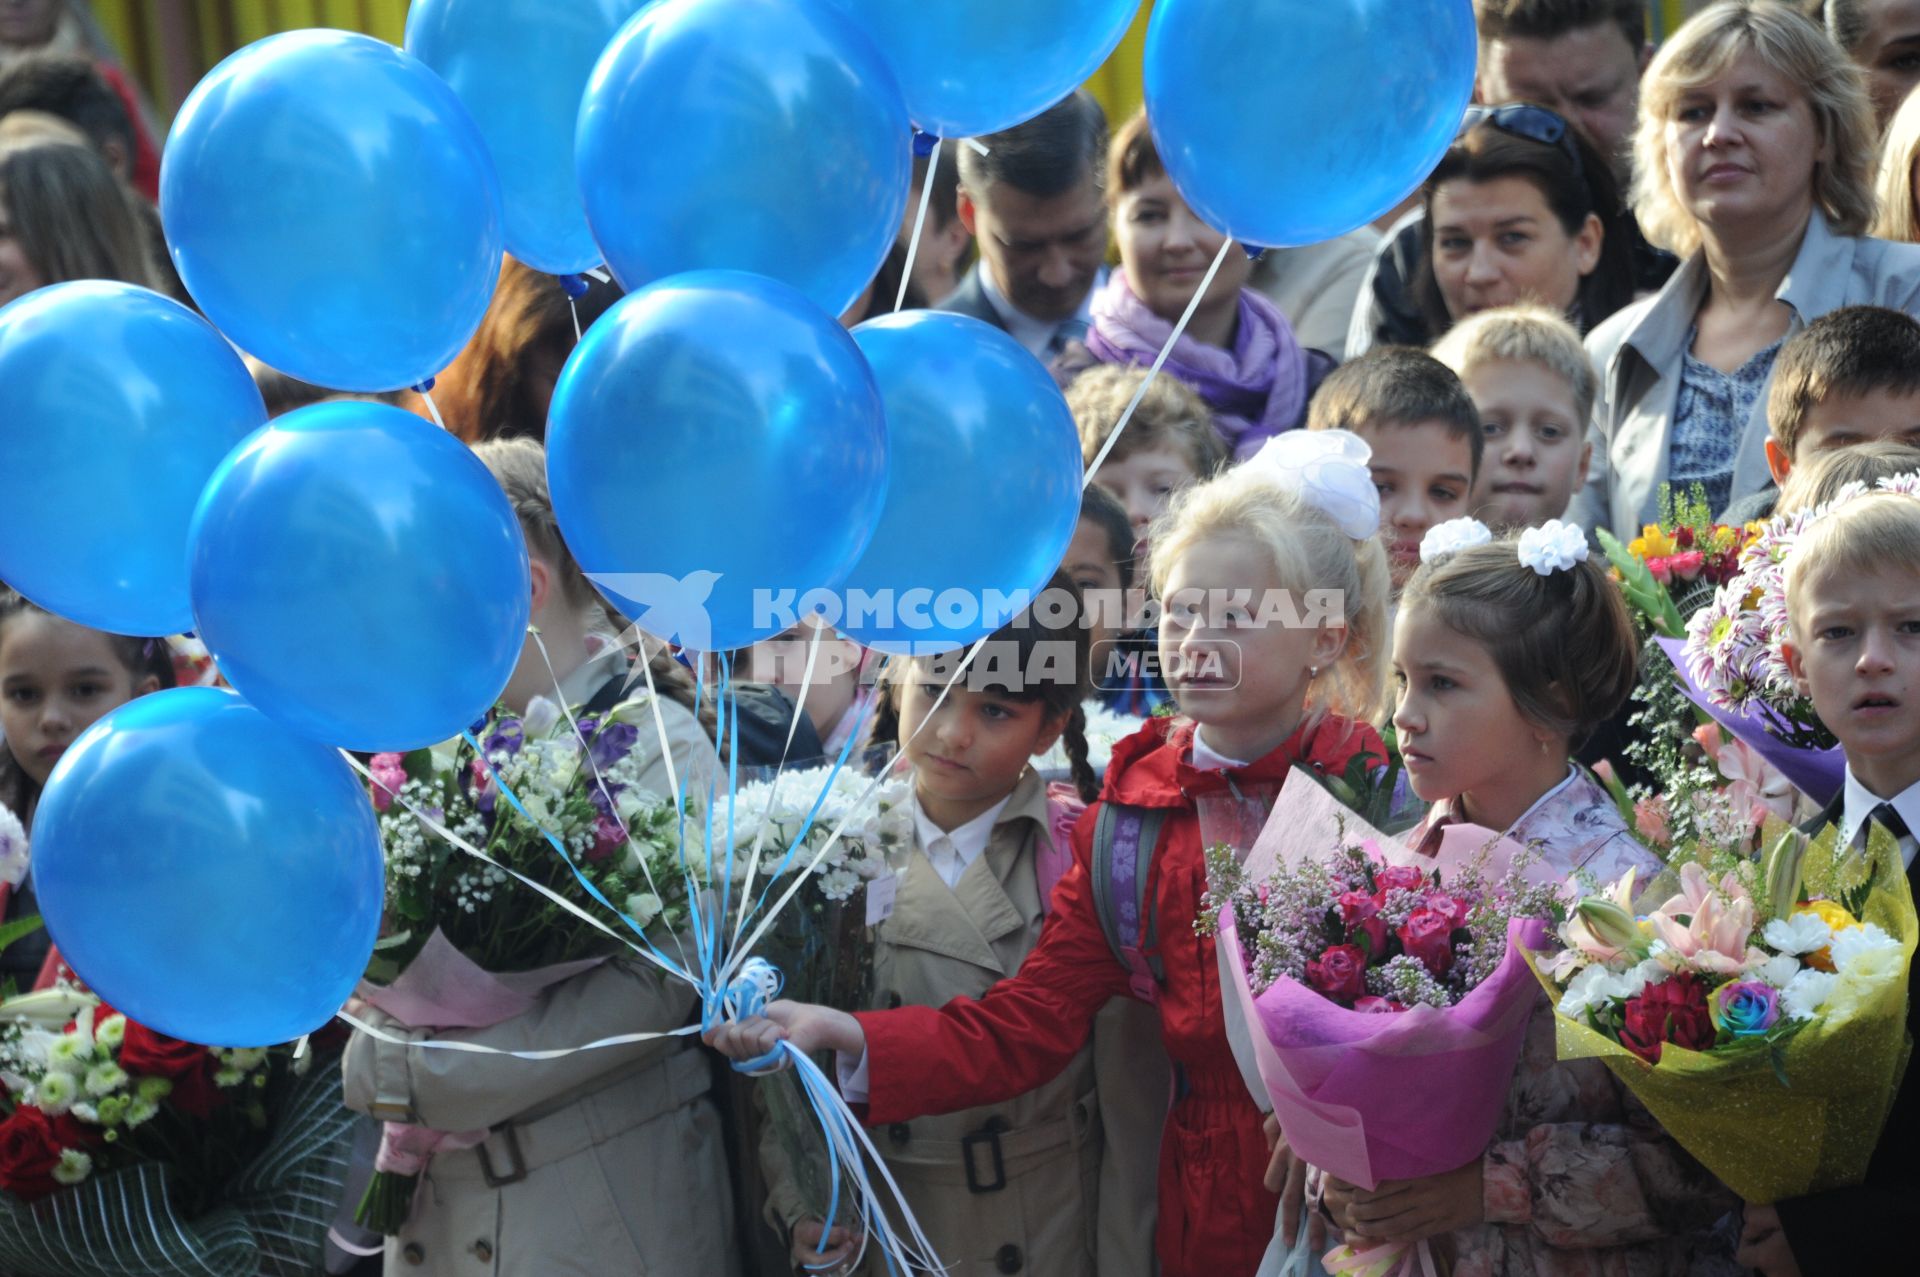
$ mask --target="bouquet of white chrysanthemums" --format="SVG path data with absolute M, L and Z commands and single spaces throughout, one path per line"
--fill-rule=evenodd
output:
M 867 882 L 888 873 L 889 859 L 911 845 L 914 829 L 908 779 L 889 777 L 867 794 L 874 780 L 848 768 L 817 767 L 786 771 L 773 778 L 739 785 L 732 800 L 733 877 L 761 883 L 812 867 L 819 896 L 828 901 L 845 901 Z M 727 816 L 724 803 L 715 813 L 716 827 Z M 716 828 L 723 839 L 728 831 Z

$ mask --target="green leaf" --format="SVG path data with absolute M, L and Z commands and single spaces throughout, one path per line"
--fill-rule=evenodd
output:
M 412 935 L 411 930 L 404 930 L 377 940 L 373 947 L 376 952 L 391 950 L 403 947 L 411 941 Z
M 1596 528 L 1595 533 L 1611 563 L 1620 574 L 1622 592 L 1663 636 L 1680 639 L 1685 636 L 1684 622 L 1665 587 L 1655 580 L 1646 565 L 1636 558 L 1626 546 L 1604 528 Z
M 1786 1058 L 1784 1048 L 1778 1043 L 1770 1043 L 1768 1050 L 1769 1061 L 1776 1077 L 1782 1087 L 1791 1089 L 1791 1083 L 1786 1070 Z
M 0 926 L 0 952 L 16 942 L 42 929 L 44 920 L 38 915 L 29 915 Z

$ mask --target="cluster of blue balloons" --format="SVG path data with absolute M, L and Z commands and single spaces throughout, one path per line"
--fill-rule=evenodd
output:
M 367 959 L 381 915 L 380 841 L 363 793 L 338 750 L 408 750 L 447 739 L 486 714 L 523 654 L 530 602 L 525 538 L 500 488 L 465 446 L 418 417 L 371 401 L 328 402 L 271 421 L 237 348 L 286 373 L 344 392 L 381 392 L 425 383 L 463 349 L 489 306 L 504 251 L 562 276 L 606 264 L 629 293 L 586 333 L 555 386 L 548 437 L 550 489 L 565 540 L 600 591 L 654 634 L 706 652 L 750 645 L 790 623 L 781 601 L 825 591 L 871 599 L 962 590 L 982 604 L 963 622 L 894 609 L 844 623 L 855 639 L 889 652 L 960 648 L 1012 620 L 1010 601 L 1044 586 L 1078 520 L 1080 449 L 1064 400 L 1041 365 L 1005 333 L 968 318 L 922 312 L 841 328 L 895 241 L 908 197 L 912 128 L 951 138 L 999 130 L 1039 113 L 1091 74 L 1133 23 L 1140 0 L 415 0 L 403 49 L 342 31 L 299 31 L 256 42 L 216 66 L 181 107 L 164 155 L 160 202 L 174 264 L 205 316 L 130 284 L 59 283 L 0 308 L 0 494 L 0 576 L 55 613 L 112 633 L 199 632 L 235 691 L 179 690 L 137 700 L 95 723 L 55 767 L 36 816 L 34 874 L 49 924 L 76 971 L 113 1003 L 162 1031 L 206 1043 L 255 1046 L 313 1029 L 342 1002 Z M 1199 215 L 1249 243 L 1309 243 L 1362 225 L 1416 185 L 1450 139 L 1471 85 L 1474 50 L 1469 0 L 1159 0 L 1147 35 L 1145 92 L 1163 162 Z

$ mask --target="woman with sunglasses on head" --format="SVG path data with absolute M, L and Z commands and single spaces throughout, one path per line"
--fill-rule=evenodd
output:
M 1873 213 L 1874 120 L 1861 73 L 1824 32 L 1783 0 L 1720 0 L 1683 25 L 1657 54 L 1644 79 L 1635 147 L 1634 208 L 1648 239 L 1681 255 L 1684 263 L 1659 293 L 1622 311 L 1592 332 L 1587 345 L 1601 374 L 1588 482 L 1566 517 L 1626 537 L 1658 517 L 1662 486 L 1702 485 L 1714 514 L 1772 485 L 1765 454 L 1767 390 L 1776 353 L 1788 336 L 1843 305 L 1873 304 L 1911 312 L 1920 307 L 1920 247 L 1865 238 Z
M 1633 238 L 1614 178 L 1601 153 L 1560 115 L 1534 104 L 1511 103 L 1471 109 L 1458 137 L 1424 185 L 1423 260 L 1415 281 L 1415 294 L 1434 338 L 1479 311 L 1526 302 L 1538 303 L 1565 313 L 1583 332 L 1634 299 Z

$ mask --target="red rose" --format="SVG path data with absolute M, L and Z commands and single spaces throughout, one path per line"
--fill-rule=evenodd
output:
M 1329 946 L 1319 958 L 1307 962 L 1307 974 L 1310 985 L 1329 999 L 1349 1005 L 1365 992 L 1366 957 L 1359 947 L 1352 945 Z
M 1448 919 L 1454 929 L 1465 927 L 1471 907 L 1468 902 L 1452 895 L 1438 891 L 1429 891 L 1423 898 L 1423 903 L 1426 908 L 1440 913 Z
M 174 1083 L 167 1099 L 182 1112 L 197 1118 L 205 1118 L 227 1098 L 213 1080 L 217 1066 L 212 1054 L 207 1048 L 157 1033 L 128 1018 L 118 1060 L 120 1067 L 134 1077 L 150 1076 L 169 1079 Z
M 1343 924 L 1347 929 L 1350 938 L 1356 940 L 1362 934 L 1368 939 L 1368 954 L 1377 957 L 1382 955 L 1388 940 L 1388 924 L 1380 915 L 1381 901 L 1376 897 L 1360 892 L 1342 893 L 1337 902 Z
M 1629 999 L 1623 1007 L 1622 1045 L 1650 1063 L 1659 1063 L 1664 1043 L 1671 1042 L 1689 1050 L 1704 1050 L 1714 1043 L 1716 1034 L 1708 1008 L 1708 988 L 1691 973 L 1676 974 L 1658 985 L 1649 985 L 1639 996 Z
M 1404 1012 L 1409 1008 L 1399 1003 L 1382 997 L 1369 996 L 1359 998 L 1354 1004 L 1353 1009 L 1360 1012 L 1374 1014 L 1388 1014 Z
M 1689 550 L 1672 556 L 1669 562 L 1672 574 L 1686 583 L 1698 579 L 1705 567 L 1705 557 L 1699 550 Z
M 51 1118 L 37 1107 L 22 1106 L 0 1124 L 0 1188 L 28 1201 L 44 1197 L 62 1187 L 52 1177 L 64 1149 L 85 1149 L 91 1142 L 83 1126 L 69 1115 Z
M 1376 870 L 1375 877 L 1378 890 L 1383 893 L 1396 889 L 1419 891 L 1425 884 L 1425 873 L 1420 868 L 1409 866 L 1382 866 Z
M 1422 907 L 1413 912 L 1406 923 L 1396 932 L 1406 953 L 1418 959 L 1435 978 L 1443 977 L 1451 967 L 1454 957 L 1451 939 L 1454 924 L 1447 914 L 1430 907 Z

